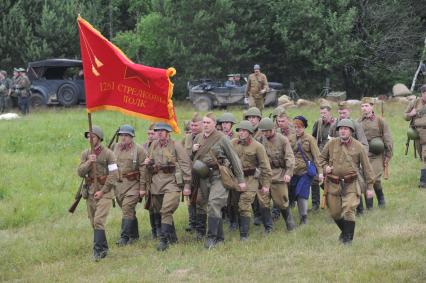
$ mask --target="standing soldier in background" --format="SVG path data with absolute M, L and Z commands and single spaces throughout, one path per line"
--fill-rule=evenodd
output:
M 368 97 L 364 97 L 361 102 L 361 108 L 362 116 L 359 121 L 363 128 L 367 139 L 369 143 L 369 159 L 376 177 L 374 184 L 374 189 L 378 202 L 378 207 L 385 207 L 385 200 L 381 182 L 381 178 L 388 166 L 393 152 L 393 142 L 389 128 L 386 122 L 380 117 L 376 116 L 373 110 L 374 101 L 373 98 Z
M 189 123 L 190 133 L 186 134 L 182 141 L 182 145 L 190 158 L 192 155 L 192 149 L 195 137 L 202 132 L 202 117 L 198 113 L 194 113 L 192 118 Z M 191 232 L 195 229 L 196 223 L 196 198 L 192 195 L 196 193 L 197 188 L 191 187 L 191 196 L 187 196 L 191 199 L 188 205 L 188 226 L 186 229 L 187 232 Z
M 330 127 L 336 122 L 332 116 L 330 103 L 325 100 L 320 104 L 320 118 L 314 123 L 312 131 L 312 135 L 316 140 L 320 153 L 329 139 L 329 133 Z M 320 206 L 320 183 L 318 179 L 319 178 L 315 178 L 311 187 L 312 209 L 313 211 L 317 211 Z
M 259 129 L 262 131 L 263 135 L 260 140 L 260 142 L 264 147 L 268 156 L 272 171 L 272 175 L 270 191 L 274 205 L 278 208 L 282 215 L 286 224 L 287 230 L 290 231 L 294 229 L 295 225 L 289 205 L 288 190 L 288 185 L 292 177 L 295 163 L 295 159 L 291 145 L 288 139 L 275 131 L 274 124 L 270 118 L 263 118 L 259 124 Z
M 85 150 L 81 156 L 81 161 L 78 170 L 78 175 L 85 179 L 85 185 L 81 192 L 82 196 L 86 201 L 88 217 L 94 230 L 94 238 L 93 255 L 96 262 L 107 256 L 108 251 L 108 245 L 105 233 L 105 225 L 107 216 L 112 205 L 112 200 L 114 196 L 114 184 L 118 177 L 118 169 L 115 157 L 112 151 L 102 146 L 103 136 L 103 132 L 101 128 L 93 125 L 91 137 L 89 137 L 89 132 L 85 132 L 84 137 L 92 139 L 94 153 L 89 149 Z M 93 177 L 97 177 L 96 181 Z
M 352 121 L 348 119 L 342 119 L 337 126 L 337 130 L 339 133 L 339 138 L 333 139 L 326 145 L 321 154 L 319 162 L 327 176 L 325 181 L 327 202 L 331 216 L 341 231 L 339 239 L 343 244 L 350 244 L 353 239 L 355 227 L 355 209 L 358 204 L 361 191 L 357 178 L 361 174 L 358 172 L 363 171 L 361 175 L 365 175 L 368 186 L 366 193 L 366 197 L 370 200 L 373 196 L 373 192 L 374 174 L 363 145 L 352 137 L 355 129 Z
M 173 214 L 179 205 L 182 187 L 183 187 L 183 195 L 188 196 L 191 192 L 190 186 L 191 178 L 191 160 L 180 143 L 172 140 L 170 136 L 171 128 L 168 124 L 162 123 L 157 123 L 153 129 L 157 134 L 157 140 L 153 141 L 148 152 L 148 156 L 145 160 L 146 168 L 150 176 L 150 183 L 149 187 L 152 199 L 152 205 L 155 213 L 161 213 L 161 225 L 160 242 L 157 248 L 158 251 L 163 251 L 167 249 L 169 245 L 177 242 L 177 237 L 173 218 Z M 145 195 L 147 191 L 142 191 L 141 196 Z
M 237 179 L 241 190 L 245 189 L 244 177 L 238 157 L 232 148 L 230 141 L 220 132 L 215 129 L 216 123 L 216 119 L 214 113 L 210 112 L 205 115 L 203 119 L 203 132 L 196 137 L 193 147 L 194 173 L 195 183 L 199 183 L 199 189 L 197 197 L 197 236 L 202 238 L 205 234 L 205 223 L 208 215 L 208 220 L 207 239 L 204 244 L 205 248 L 209 249 L 213 248 L 219 243 L 224 241 L 222 214 L 222 208 L 227 205 L 228 195 L 228 190 L 223 185 L 219 169 L 219 165 L 227 166 L 231 169 Z
M 15 68 L 14 71 L 13 85 L 12 90 L 14 94 L 18 97 L 18 104 L 22 114 L 25 115 L 29 114 L 30 94 L 30 87 L 31 83 L 27 76 L 25 72 L 25 69 L 21 68 Z
M 424 189 L 426 188 L 426 84 L 421 86 L 420 91 L 421 93 L 421 97 L 415 100 L 410 103 L 405 111 L 404 116 L 405 120 L 410 121 L 410 126 L 415 132 L 418 137 L 418 139 L 414 142 L 419 143 L 419 151 L 420 157 L 423 164 L 420 174 L 419 188 Z M 414 149 L 417 150 L 417 148 Z
M 155 213 L 153 209 L 152 205 L 150 205 L 150 198 L 148 195 L 147 204 L 145 208 L 149 210 L 150 223 L 152 239 L 157 239 L 160 233 L 161 227 L 161 216 L 159 213 Z M 147 140 L 142 146 L 144 149 L 147 154 L 149 148 L 153 141 L 157 139 L 157 138 L 156 134 L 154 130 L 155 124 L 150 124 L 149 129 L 148 127 L 147 135 L 148 139 Z M 148 187 L 146 190 L 149 191 Z
M 0 113 L 6 112 L 5 111 L 7 107 L 7 100 L 9 95 L 9 91 L 11 86 L 11 82 L 7 77 L 7 72 L 3 70 L 0 70 Z
M 264 74 L 260 72 L 260 67 L 257 63 L 254 67 L 254 73 L 249 75 L 245 93 L 245 97 L 247 97 L 249 101 L 249 107 L 257 107 L 262 112 L 264 108 L 264 98 L 269 89 L 267 78 Z
M 145 187 L 146 182 L 145 177 L 144 162 L 146 157 L 146 153 L 142 146 L 137 145 L 134 141 L 135 133 L 134 128 L 129 125 L 122 125 L 118 130 L 119 141 L 113 148 L 114 154 L 117 159 L 117 163 L 119 172 L 119 176 L 115 188 L 115 193 L 117 201 L 122 211 L 122 216 L 121 233 L 120 238 L 116 244 L 120 246 L 131 244 L 139 239 L 138 222 L 136 215 L 136 206 L 146 190 Z
M 240 192 L 239 201 L 240 225 L 240 240 L 244 241 L 248 239 L 251 214 L 252 209 L 251 205 L 257 195 L 262 220 L 266 234 L 272 232 L 272 218 L 270 208 L 270 203 L 269 190 L 271 183 L 272 172 L 266 152 L 264 147 L 251 136 L 253 133 L 253 128 L 250 122 L 243 120 L 236 129 L 238 133 L 238 138 L 232 140 L 231 142 L 234 149 L 241 161 L 243 171 L 245 179 L 246 188 Z M 258 168 L 260 172 L 258 179 L 254 176 Z
M 338 111 L 339 117 L 331 127 L 330 126 L 329 135 L 331 137 L 339 137 L 339 133 L 337 129 L 338 122 L 344 119 L 349 119 L 353 122 L 354 130 L 352 133 L 352 137 L 360 142 L 364 147 L 367 154 L 369 149 L 368 142 L 363 129 L 361 125 L 356 121 L 350 118 L 351 111 L 348 104 L 344 101 L 338 103 Z M 359 204 L 356 210 L 358 215 L 363 214 L 364 209 L 362 196 L 361 194 Z M 367 210 L 368 209 L 372 208 L 373 204 L 373 198 L 365 198 Z M 366 189 L 365 182 L 359 179 L 362 193 L 365 197 Z M 360 174 L 358 177 L 363 178 Z

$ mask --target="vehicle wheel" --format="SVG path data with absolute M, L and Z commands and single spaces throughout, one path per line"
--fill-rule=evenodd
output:
M 57 98 L 60 104 L 66 107 L 72 106 L 77 104 L 78 100 L 78 94 L 77 89 L 74 85 L 67 83 L 65 83 L 59 87 L 57 94 Z
M 46 106 L 46 103 L 44 97 L 41 93 L 37 92 L 32 92 L 30 99 L 30 106 L 33 108 L 41 108 Z
M 211 110 L 212 108 L 212 103 L 211 99 L 207 96 L 201 96 L 195 99 L 197 100 L 194 101 L 194 105 L 197 110 L 201 112 L 205 112 Z

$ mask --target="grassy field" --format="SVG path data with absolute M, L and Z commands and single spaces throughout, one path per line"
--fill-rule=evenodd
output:
M 390 124 L 394 139 L 395 151 L 390 170 L 390 180 L 383 182 L 388 206 L 384 209 L 375 209 L 357 220 L 354 243 L 348 247 L 340 245 L 337 240 L 338 229 L 325 211 L 309 215 L 309 224 L 290 233 L 285 232 L 283 219 L 275 223 L 274 232 L 266 238 L 259 227 L 251 227 L 251 236 L 248 242 L 240 243 L 238 232 L 226 233 L 226 242 L 215 250 L 206 251 L 201 244 L 193 241 L 191 235 L 185 232 L 187 211 L 183 202 L 175 215 L 179 243 L 163 253 L 158 253 L 155 249 L 157 242 L 150 239 L 149 214 L 139 205 L 138 214 L 142 239 L 131 247 L 118 248 L 114 244 L 119 234 L 121 216 L 118 208 L 113 209 L 107 223 L 107 235 L 110 246 L 110 252 L 107 258 L 99 263 L 92 262 L 91 252 L 93 235 L 86 214 L 84 200 L 73 216 L 67 212 L 79 183 L 76 171 L 81 151 L 88 146 L 82 134 L 87 127 L 87 116 L 84 108 L 68 109 L 47 109 L 14 121 L 0 121 L 0 280 L 18 282 L 260 282 L 426 282 L 426 191 L 420 191 L 417 187 L 420 165 L 419 160 L 413 160 L 412 147 L 408 156 L 404 156 L 407 123 L 402 119 L 404 105 L 390 104 L 385 106 L 385 118 Z M 136 127 L 137 142 L 143 143 L 148 123 L 112 112 L 100 112 L 93 115 L 93 123 L 103 127 L 108 141 L 119 124 L 130 123 Z M 309 129 L 318 115 L 318 105 L 305 108 L 289 110 L 291 115 L 304 114 L 310 121 Z M 189 119 L 193 110 L 186 103 L 177 106 L 179 120 Z M 238 118 L 242 117 L 242 110 L 235 108 L 231 110 Z M 353 117 L 360 116 L 356 108 Z

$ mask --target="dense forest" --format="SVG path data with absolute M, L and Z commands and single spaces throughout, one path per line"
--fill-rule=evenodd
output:
M 67 0 L 2 0 L 0 11 L 0 68 L 10 71 L 15 66 L 26 66 L 27 62 L 50 58 L 80 58 L 80 47 L 76 20 L 78 13 L 119 47 L 135 62 L 147 65 L 166 68 L 172 66 L 177 68 L 175 96 L 182 98 L 186 95 L 185 89 L 187 80 L 208 77 L 222 79 L 229 73 L 250 73 L 254 63 L 261 65 L 263 71 L 271 81 L 282 82 L 287 88 L 290 81 L 294 82 L 298 93 L 307 96 L 317 95 L 322 89 L 325 79 L 330 78 L 332 90 L 346 90 L 351 98 L 388 93 L 395 82 L 409 84 L 423 54 L 426 34 L 426 2 L 415 0 L 268 0 L 258 1 L 236 0 Z

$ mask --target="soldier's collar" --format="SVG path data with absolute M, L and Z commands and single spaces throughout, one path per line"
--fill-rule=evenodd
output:
M 349 137 L 348 140 L 344 141 L 344 140 L 340 138 L 340 142 L 342 145 L 346 145 L 346 146 L 350 145 L 352 141 L 352 137 Z
M 133 142 L 127 144 L 121 143 L 119 145 L 120 150 L 125 151 L 126 151 L 130 150 L 133 146 Z
M 94 148 L 94 152 L 97 157 L 102 151 L 102 148 L 103 150 L 102 144 L 100 144 Z
M 238 144 L 244 145 L 247 146 L 251 144 L 252 142 L 252 137 L 250 136 L 245 139 L 240 139 L 238 140 Z

